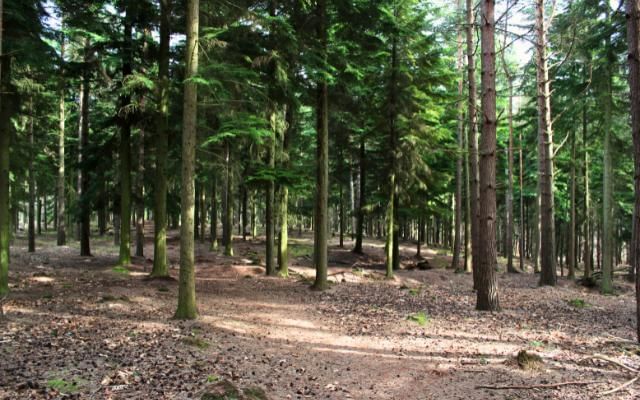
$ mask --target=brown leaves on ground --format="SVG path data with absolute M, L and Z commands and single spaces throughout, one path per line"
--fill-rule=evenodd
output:
M 332 288 L 324 293 L 311 292 L 305 282 L 314 275 L 306 253 L 309 238 L 291 239 L 299 247 L 292 261 L 292 279 L 263 278 L 259 261 L 264 247 L 262 242 L 236 243 L 236 257 L 225 257 L 209 252 L 206 243 L 197 249 L 197 299 L 201 319 L 190 323 L 171 320 L 176 305 L 177 282 L 145 280 L 150 261 L 139 258 L 128 276 L 113 271 L 117 250 L 109 245 L 110 238 L 94 242 L 96 257 L 78 258 L 76 248 L 54 248 L 52 236 L 37 256 L 27 256 L 21 240 L 12 250 L 11 294 L 5 305 L 6 317 L 0 324 L 0 398 L 22 399 L 93 398 L 101 399 L 198 399 L 228 384 L 248 398 L 261 390 L 272 399 L 328 398 L 333 399 L 585 399 L 628 381 L 628 373 L 602 360 L 584 358 L 600 352 L 633 369 L 640 368 L 639 348 L 633 340 L 635 314 L 631 284 L 618 281 L 618 296 L 606 296 L 564 280 L 555 288 L 537 288 L 537 277 L 529 274 L 499 275 L 502 313 L 477 313 L 470 276 L 437 267 L 430 270 L 400 270 L 394 280 L 382 280 L 382 242 L 367 242 L 364 256 L 331 247 Z M 514 361 L 520 351 L 541 356 L 539 368 L 522 371 Z M 630 385 L 607 398 L 632 399 L 640 394 L 638 386 Z M 537 384 L 542 388 L 496 391 L 475 388 L 482 385 L 528 386 Z M 609 382 L 602 384 L 548 388 L 549 384 L 576 380 Z M 423 249 L 431 266 L 448 265 L 448 258 Z M 402 248 L 407 266 L 412 263 L 413 248 Z M 169 253 L 173 265 L 177 264 L 177 246 Z M 144 250 L 151 255 L 151 242 Z

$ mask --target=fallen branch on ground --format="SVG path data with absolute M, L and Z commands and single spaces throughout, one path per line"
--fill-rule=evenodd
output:
M 604 355 L 596 354 L 597 355 L 587 357 L 579 361 L 583 361 L 589 359 L 596 359 L 608 362 L 630 372 L 634 373 L 635 375 L 633 378 L 614 388 L 603 392 L 597 396 L 603 396 L 612 394 L 622 390 L 626 388 L 634 383 L 640 379 L 640 370 L 630 367 L 618 361 L 605 356 Z
M 563 382 L 548 384 L 524 385 L 503 386 L 499 386 L 487 385 L 476 386 L 476 389 L 508 390 L 513 389 L 527 390 L 532 389 L 551 389 L 566 386 L 570 386 L 574 385 L 576 386 L 596 384 L 607 383 L 603 381 L 569 381 L 567 382 Z

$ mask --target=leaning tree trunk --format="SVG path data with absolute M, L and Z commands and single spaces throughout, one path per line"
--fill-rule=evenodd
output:
M 151 276 L 158 277 L 168 276 L 166 239 L 167 233 L 167 211 L 166 207 L 167 189 L 167 177 L 168 129 L 169 95 L 168 91 L 169 87 L 170 35 L 170 14 L 171 0 L 160 0 L 160 44 L 158 56 L 158 100 L 157 105 L 158 111 L 156 117 L 155 162 L 154 212 L 154 258 Z
M 328 285 L 327 279 L 328 267 L 328 193 L 329 179 L 328 150 L 329 144 L 328 135 L 328 85 L 325 78 L 321 78 L 317 84 L 317 124 L 316 128 L 317 136 L 316 165 L 316 191 L 314 233 L 314 260 L 316 275 L 313 287 L 316 290 L 325 290 Z M 316 11 L 318 19 L 317 33 L 323 66 L 326 66 L 328 40 L 327 29 L 326 0 L 318 0 Z
M 541 270 L 540 285 L 556 286 L 556 277 L 555 250 L 554 252 L 555 241 L 553 183 L 553 142 L 550 103 L 550 84 L 547 58 L 546 53 L 546 31 L 547 31 L 544 8 L 544 0 L 536 0 L 536 27 L 537 35 L 536 50 L 538 113 L 538 143 L 540 206 L 540 266 Z
M 479 222 L 478 218 L 479 214 L 479 189 L 477 135 L 477 119 L 476 102 L 477 94 L 475 72 L 475 48 L 474 37 L 475 27 L 474 4 L 472 0 L 467 0 L 466 5 L 467 20 L 466 29 L 467 57 L 468 79 L 468 121 L 469 125 L 468 136 L 469 158 L 469 188 L 471 223 L 471 263 L 473 272 L 474 284 L 474 288 L 478 289 L 478 281 L 476 272 L 478 268 L 478 263 L 477 256 L 480 250 L 479 233 Z
M 640 237 L 640 0 L 627 0 L 626 8 L 627 16 L 627 30 L 629 70 L 630 101 L 631 107 L 632 132 L 634 148 L 635 184 L 635 200 L 633 228 L 635 241 L 631 245 L 631 249 L 634 253 L 633 260 L 635 265 L 631 266 L 635 269 L 636 283 L 637 321 L 637 330 L 638 340 L 640 341 L 640 272 L 638 265 L 640 258 L 640 243 L 637 242 Z
M 187 35 L 186 50 L 186 72 L 184 87 L 182 154 L 181 224 L 180 231 L 180 264 L 178 302 L 175 317 L 179 319 L 195 319 L 197 315 L 195 292 L 194 239 L 195 180 L 195 164 L 197 129 L 197 84 L 192 80 L 198 73 L 198 40 L 199 18 L 199 0 L 188 0 L 186 14 L 186 31 Z
M 478 274 L 477 309 L 485 311 L 499 311 L 498 286 L 495 274 L 496 260 L 496 223 L 497 219 L 496 200 L 496 131 L 497 127 L 496 110 L 495 61 L 495 35 L 494 0 L 482 0 L 482 26 L 481 30 L 482 64 L 482 133 L 480 145 L 480 158 L 479 167 L 480 177 L 479 238 L 482 245 L 479 253 Z

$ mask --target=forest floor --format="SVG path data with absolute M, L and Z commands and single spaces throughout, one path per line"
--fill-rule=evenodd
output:
M 200 318 L 190 323 L 171 319 L 176 307 L 178 285 L 175 280 L 146 280 L 152 262 L 147 258 L 136 258 L 129 272 L 114 268 L 118 253 L 109 236 L 92 241 L 94 257 L 79 257 L 77 244 L 56 248 L 53 233 L 38 237 L 38 252 L 28 255 L 24 238 L 17 238 L 13 246 L 10 279 L 11 293 L 4 305 L 5 317 L 0 323 L 0 399 L 80 398 L 85 399 L 197 399 L 205 388 L 225 379 L 240 387 L 262 387 L 271 399 L 589 399 L 624 383 L 638 374 L 606 361 L 586 358 L 600 353 L 634 369 L 640 368 L 640 348 L 634 343 L 635 307 L 632 285 L 621 279 L 616 281 L 617 295 L 605 296 L 561 278 L 557 288 L 538 287 L 536 274 L 499 274 L 501 313 L 476 312 L 471 276 L 443 268 L 451 262 L 445 251 L 425 250 L 423 254 L 435 269 L 425 270 L 407 268 L 416 263 L 414 246 L 402 247 L 403 265 L 395 280 L 383 280 L 383 242 L 367 239 L 362 257 L 331 242 L 329 261 L 332 286 L 322 294 L 308 289 L 313 276 L 310 236 L 292 237 L 292 278 L 266 278 L 262 267 L 263 241 L 235 242 L 235 257 L 224 257 L 209 251 L 208 243 L 197 247 L 197 296 Z M 483 385 L 528 385 L 562 383 L 572 381 L 596 381 L 600 383 L 545 388 L 500 390 L 477 388 Z M 640 396 L 639 381 L 605 398 L 636 399 Z M 515 355 L 522 350 L 541 356 L 541 363 L 527 363 L 529 370 L 520 369 Z M 177 277 L 179 241 L 174 236 L 170 241 L 171 276 Z M 149 239 L 144 254 L 152 255 L 152 245 Z

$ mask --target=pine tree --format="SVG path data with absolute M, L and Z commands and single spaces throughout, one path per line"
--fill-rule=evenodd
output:
M 199 9 L 199 0 L 188 0 L 187 5 L 186 23 L 187 43 L 185 54 L 186 72 L 186 79 L 184 85 L 184 99 L 182 153 L 181 224 L 180 235 L 180 264 L 178 305 L 175 317 L 179 319 L 195 319 L 197 315 L 195 292 L 194 239 L 195 180 L 195 156 L 197 112 L 197 85 L 194 79 L 198 72 Z

